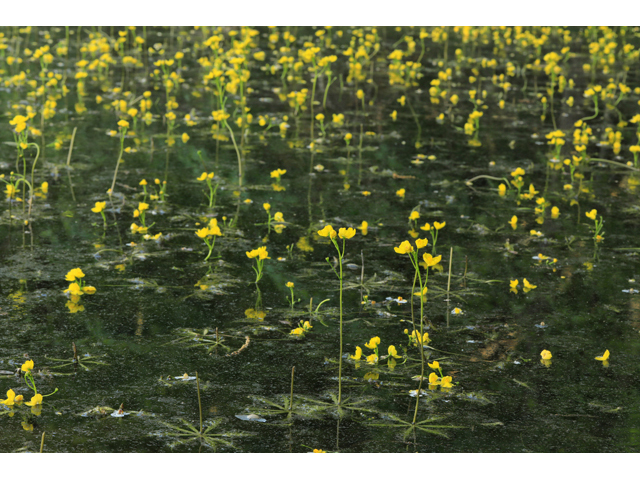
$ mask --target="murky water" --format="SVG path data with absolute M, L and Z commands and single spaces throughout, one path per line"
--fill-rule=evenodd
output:
M 638 450 L 640 298 L 637 294 L 639 176 L 629 147 L 637 144 L 638 44 L 631 30 L 572 30 L 570 39 L 555 30 L 482 29 L 471 31 L 429 29 L 415 85 L 389 84 L 392 51 L 399 49 L 407 72 L 421 55 L 420 29 L 333 29 L 317 37 L 317 29 L 259 29 L 244 46 L 231 43 L 248 37 L 248 30 L 137 29 L 119 37 L 118 29 L 70 28 L 68 52 L 56 50 L 66 41 L 66 29 L 3 29 L 1 101 L 6 113 L 0 149 L 5 183 L 22 170 L 9 120 L 35 109 L 26 129 L 39 128 L 45 139 L 31 132 L 28 141 L 44 147 L 34 171 L 36 196 L 29 215 L 20 183 L 12 201 L 4 201 L 1 223 L 0 389 L 31 399 L 33 394 L 17 371 L 28 358 L 34 360 L 33 378 L 43 398 L 41 413 L 22 404 L 0 409 L 1 451 L 39 450 L 42 431 L 46 431 L 45 452 L 145 452 L 190 451 L 303 452 L 318 449 L 349 452 L 625 452 Z M 394 251 L 404 240 L 427 237 L 429 245 L 420 251 L 442 256 L 439 266 L 430 269 L 425 307 L 426 361 L 440 363 L 442 377 L 452 376 L 453 388 L 429 387 L 426 379 L 413 426 L 421 363 L 419 350 L 403 330 L 413 331 L 411 303 L 414 270 L 408 257 Z M 222 122 L 215 122 L 215 80 L 216 56 L 232 71 L 231 58 L 242 58 L 251 75 L 240 91 L 225 91 L 229 121 L 242 161 L 242 186 L 238 178 L 238 154 Z M 344 242 L 342 408 L 337 407 L 340 342 L 338 260 L 334 245 L 316 233 L 330 223 L 335 229 L 369 225 Z M 601 98 L 596 118 L 582 121 L 591 128 L 584 158 L 574 137 L 575 122 L 595 114 L 593 99 L 582 95 L 596 84 L 614 96 Z M 326 116 L 311 127 L 312 65 L 336 52 L 325 106 L 326 69 L 319 75 L 312 112 Z M 96 292 L 71 303 L 65 274 L 79 267 Z M 45 70 L 65 77 L 38 94 L 42 62 L 33 53 L 46 44 L 54 57 Z M 607 72 L 588 44 L 618 42 Z M 259 284 L 247 253 L 263 245 L 269 252 Z M 212 254 L 197 233 L 214 217 L 220 229 Z M 121 119 L 129 122 L 123 156 L 112 197 L 108 195 L 120 151 Z M 543 71 L 556 51 L 564 88 Z M 566 134 L 559 158 L 545 136 L 556 129 Z M 54 115 L 41 122 L 43 99 L 57 96 Z M 214 172 L 215 205 L 211 207 L 203 171 Z M 372 337 L 380 337 L 377 363 L 366 362 Z M 473 110 L 483 113 L 476 128 L 465 134 L 464 126 Z M 349 79 L 349 58 L 362 65 L 360 80 Z M 306 64 L 304 42 L 312 42 L 322 49 Z M 133 233 L 131 223 L 141 226 L 140 201 L 149 232 Z M 28 182 L 36 147 L 25 150 Z M 538 53 L 522 41 L 546 37 Z M 446 222 L 432 251 L 434 222 Z M 420 299 L 414 295 L 413 322 L 420 324 Z M 602 218 L 603 239 L 595 242 L 593 227 Z M 395 365 L 386 357 L 390 344 L 398 350 Z M 300 110 L 294 93 L 309 88 Z M 90 210 L 105 201 L 105 218 Z M 595 58 L 595 76 L 582 68 Z M 358 346 L 364 351 L 360 362 L 351 358 Z M 540 58 L 541 68 L 520 69 Z M 332 123 L 333 114 L 344 114 L 343 124 Z M 551 361 L 541 362 L 543 349 L 552 353 Z M 174 64 L 153 66 L 160 59 L 174 59 Z M 163 72 L 174 82 L 167 94 Z M 279 182 L 270 172 L 286 169 Z M 609 350 L 607 362 L 594 359 Z M 522 178 L 520 197 L 513 183 Z M 128 39 L 116 49 L 116 38 Z

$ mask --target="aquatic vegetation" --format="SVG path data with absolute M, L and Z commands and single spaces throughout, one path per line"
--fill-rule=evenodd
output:
M 0 428 L 18 429 L 0 443 L 8 451 L 24 436 L 23 451 L 38 451 L 34 440 L 47 427 L 47 451 L 168 450 L 159 438 L 170 437 L 188 449 L 230 447 L 230 434 L 256 432 L 234 446 L 246 451 L 316 451 L 300 441 L 332 451 L 420 451 L 545 449 L 546 419 L 553 409 L 558 428 L 570 433 L 556 440 L 558 449 L 623 451 L 634 447 L 625 422 L 605 422 L 597 435 L 589 435 L 589 410 L 623 417 L 637 406 L 633 373 L 640 305 L 634 286 L 639 251 L 632 230 L 638 219 L 640 128 L 638 71 L 640 53 L 635 27 L 213 27 L 0 27 L 0 96 L 6 111 L 1 147 L 3 277 L 0 320 L 5 336 L 0 378 L 4 384 Z M 133 410 L 140 401 L 164 419 L 188 415 L 196 382 L 201 423 L 166 424 L 155 439 Z M 614 344 L 618 352 L 611 376 L 577 363 L 591 360 L 575 353 Z M 88 417 L 69 425 L 68 411 L 109 421 L 115 437 L 92 435 Z M 625 407 L 585 403 L 595 387 L 625 401 Z M 473 429 L 474 444 L 464 435 L 441 440 L 448 422 Z M 531 344 L 560 350 L 562 379 L 548 349 L 532 360 Z M 26 352 L 46 358 L 37 371 L 20 357 Z M 541 389 L 557 392 L 540 403 L 531 394 Z M 508 428 L 515 424 L 526 434 L 518 445 Z M 264 427 L 285 426 L 267 444 Z M 64 307 L 57 280 L 67 271 Z M 449 250 L 448 271 L 444 267 L 439 249 Z M 192 375 L 195 370 L 209 372 L 207 383 Z M 73 357 L 58 351 L 73 340 Z M 51 402 L 43 393 L 60 387 L 60 393 Z M 609 349 L 595 359 L 609 367 Z M 221 426 L 226 418 L 235 426 L 228 435 Z M 578 367 L 585 382 L 571 382 Z M 339 281 L 326 277 L 327 262 Z M 37 418 L 52 409 L 56 417 Z M 87 284 L 85 269 L 98 289 Z

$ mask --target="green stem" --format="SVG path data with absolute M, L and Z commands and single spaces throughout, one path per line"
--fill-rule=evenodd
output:
M 198 373 L 196 370 L 197 389 L 199 408 L 200 429 L 200 433 L 202 436 L 203 430 L 202 409 L 200 393 L 199 378 Z
M 113 194 L 120 162 L 121 161 L 124 149 L 124 139 L 126 132 L 126 128 L 121 129 L 121 138 L 120 145 L 121 143 L 120 151 L 116 166 L 112 183 L 111 187 L 109 191 L 109 198 L 111 199 Z

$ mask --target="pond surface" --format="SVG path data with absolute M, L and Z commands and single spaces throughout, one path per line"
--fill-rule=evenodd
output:
M 640 210 L 637 156 L 640 88 L 637 28 L 298 28 L 5 28 L 0 29 L 1 100 L 6 114 L 0 134 L 0 168 L 6 187 L 0 226 L 0 391 L 24 396 L 23 404 L 0 405 L 0 451 L 39 451 L 43 432 L 47 452 L 313 452 L 637 452 L 640 447 L 640 305 L 638 267 Z M 427 252 L 435 258 L 416 284 L 412 253 L 395 253 L 407 239 L 417 250 L 420 263 Z M 357 229 L 349 239 L 318 235 L 327 226 Z M 24 404 L 35 396 L 29 381 L 43 397 L 41 406 Z M 30 359 L 35 363 L 29 374 L 15 374 Z M 429 334 L 420 346 L 412 330 Z M 428 270 L 428 292 L 418 295 Z M 259 268 L 260 246 L 269 254 Z

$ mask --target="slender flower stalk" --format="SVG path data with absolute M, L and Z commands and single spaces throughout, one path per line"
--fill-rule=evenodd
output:
M 343 263 L 346 239 L 352 238 L 357 231 L 353 228 L 340 228 L 337 233 L 331 225 L 327 225 L 323 229 L 318 231 L 318 235 L 325 237 L 329 237 L 337 251 L 338 255 L 339 273 L 330 262 L 328 256 L 326 260 L 330 265 L 340 282 L 340 287 L 339 291 L 340 298 L 339 302 L 340 314 L 339 333 L 340 337 L 339 368 L 338 377 L 339 382 L 338 389 L 338 405 L 341 404 L 342 363 L 343 349 Z M 342 249 L 337 243 L 336 237 L 342 238 Z

